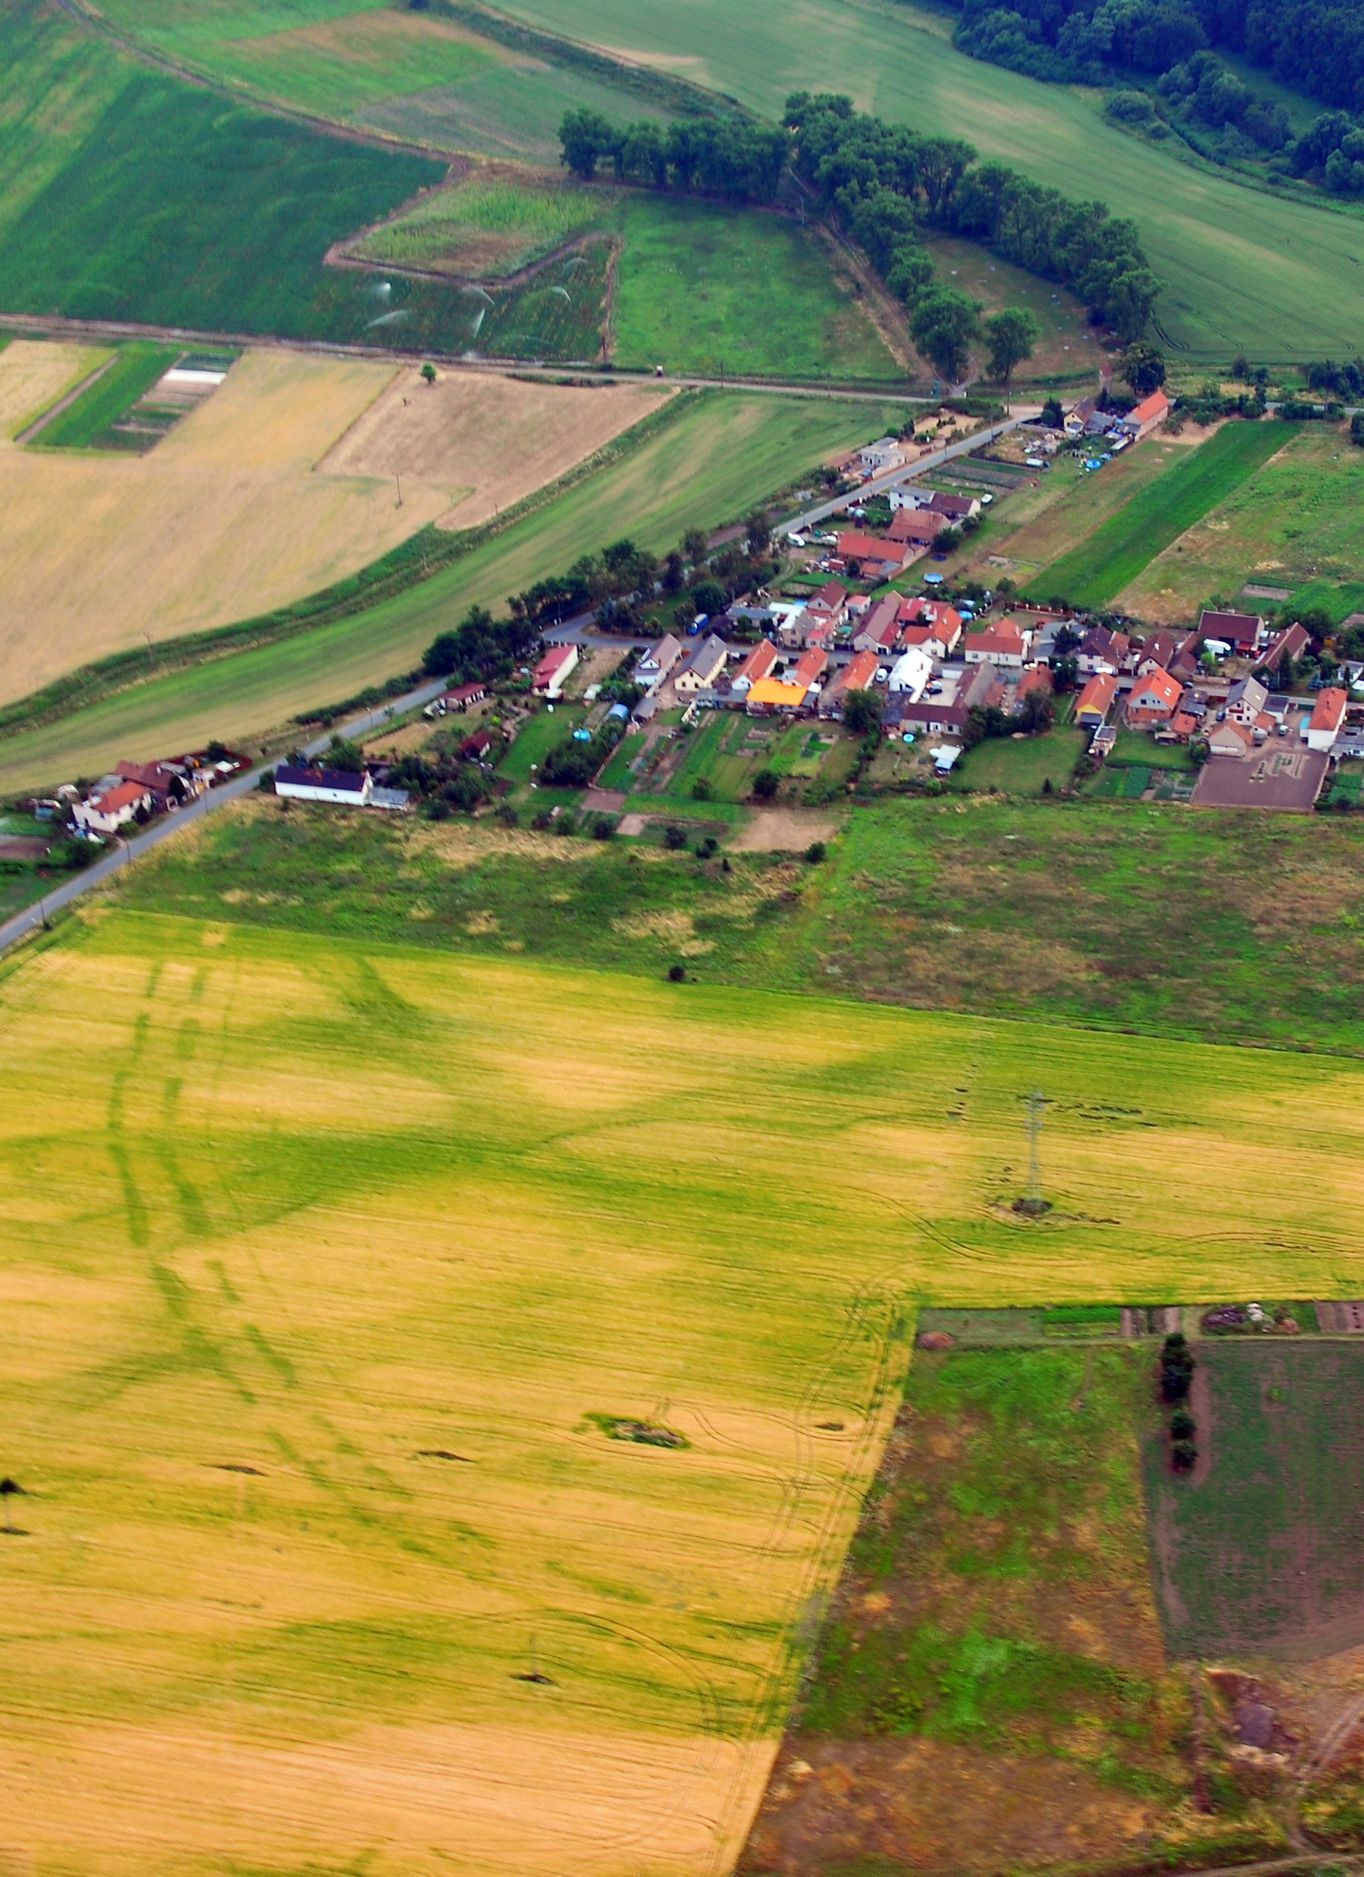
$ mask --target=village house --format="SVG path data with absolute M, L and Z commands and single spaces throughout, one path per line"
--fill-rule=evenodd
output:
M 1021 711 L 1030 696 L 1037 695 L 1051 697 L 1054 687 L 1051 671 L 1044 665 L 1034 665 L 1023 672 L 1013 690 L 1011 707 L 1014 712 Z
M 756 681 L 748 690 L 745 708 L 749 715 L 796 715 L 806 707 L 807 687 L 802 684 L 769 677 Z
M 1163 423 L 1171 410 L 1170 400 L 1162 390 L 1158 389 L 1118 421 L 1118 428 L 1134 441 L 1142 440 Z
M 576 645 L 568 644 L 552 647 L 538 662 L 533 675 L 533 688 L 536 694 L 555 700 L 562 696 L 564 684 L 578 663 L 579 655 Z
M 1130 650 L 1130 640 L 1127 635 L 1102 627 L 1094 627 L 1087 632 L 1076 649 L 1075 655 L 1078 670 L 1083 675 L 1118 674 Z
M 1180 639 L 1166 667 L 1172 675 L 1188 686 L 1197 676 L 1199 671 L 1199 658 L 1202 645 L 1202 637 L 1198 631 L 1192 631 Z
M 1266 630 L 1263 618 L 1236 612 L 1204 609 L 1200 616 L 1198 631 L 1200 640 L 1213 640 L 1227 643 L 1235 656 L 1253 657 L 1263 642 Z
M 449 690 L 436 700 L 439 714 L 455 713 L 462 714 L 475 705 L 484 701 L 488 695 L 487 686 L 480 681 L 472 681 Z
M 283 765 L 275 771 L 275 792 L 279 797 L 340 805 L 367 806 L 373 791 L 369 773 L 333 770 L 300 765 Z
M 1210 754 L 1217 757 L 1242 759 L 1253 749 L 1255 740 L 1253 731 L 1245 725 L 1229 718 L 1213 725 L 1207 732 L 1206 741 Z
M 1276 674 L 1285 660 L 1295 661 L 1302 657 L 1310 650 L 1312 642 L 1310 635 L 1300 623 L 1294 622 L 1276 637 L 1260 661 L 1260 668 L 1271 674 Z
M 909 559 L 919 558 L 935 543 L 939 535 L 950 525 L 944 517 L 927 507 L 923 508 L 902 508 L 893 514 L 887 532 L 889 539 L 911 551 Z
M 925 699 L 910 703 L 903 696 L 891 700 L 886 719 L 888 727 L 911 731 L 917 735 L 960 735 L 968 727 L 969 707 L 962 703 L 948 703 L 940 699 Z
M 727 649 L 724 642 L 714 634 L 705 637 L 677 671 L 673 681 L 675 690 L 679 695 L 690 696 L 712 688 L 726 663 Z
M 848 664 L 822 692 L 819 702 L 820 716 L 841 717 L 846 697 L 853 692 L 869 689 L 874 683 L 880 664 L 874 651 L 861 651 L 856 654 Z
M 869 479 L 903 466 L 905 459 L 904 447 L 898 439 L 886 436 L 858 450 L 856 455 L 857 465 L 863 477 Z
M 1021 671 L 1029 657 L 1029 639 L 1022 629 L 1007 619 L 997 626 L 967 636 L 963 643 L 963 655 L 967 664 L 990 663 L 1003 670 Z
M 814 614 L 823 614 L 835 628 L 842 623 L 846 613 L 849 599 L 848 589 L 839 581 L 829 581 L 816 592 L 808 603 L 807 610 Z
M 1268 697 L 1268 693 L 1265 686 L 1253 678 L 1245 678 L 1232 685 L 1226 700 L 1226 714 L 1229 719 L 1247 728 L 1254 729 L 1264 712 Z
M 764 639 L 746 654 L 731 678 L 731 690 L 741 693 L 746 692 L 754 682 L 770 676 L 780 655 L 777 647 L 768 640 Z
M 210 785 L 210 772 L 178 763 L 155 762 L 147 764 L 122 761 L 116 765 L 116 776 L 123 781 L 137 785 L 149 791 L 153 812 L 163 813 L 205 793 Z
M 1155 670 L 1139 678 L 1127 698 L 1124 713 L 1126 723 L 1134 729 L 1151 729 L 1169 722 L 1177 711 L 1184 689 L 1167 671 Z
M 1321 752 L 1330 752 L 1344 724 L 1348 702 L 1348 695 L 1342 688 L 1331 686 L 1320 692 L 1305 732 L 1305 739 L 1310 750 Z
M 934 491 L 928 506 L 931 512 L 941 515 L 947 524 L 959 526 L 965 521 L 979 514 L 981 505 L 978 499 L 951 492 Z
M 139 813 L 148 814 L 152 811 L 152 794 L 142 783 L 109 776 L 95 786 L 86 799 L 73 804 L 72 816 L 77 826 L 92 834 L 111 835 L 135 820 Z
M 854 633 L 851 643 L 856 652 L 872 651 L 882 658 L 888 658 L 894 653 L 900 638 L 900 619 L 901 603 L 899 594 L 892 594 L 875 602 L 866 614 L 859 629 Z
M 813 646 L 805 652 L 786 676 L 786 682 L 802 685 L 807 692 L 819 689 L 828 664 L 827 652 Z
M 1103 724 L 1113 704 L 1117 691 L 1117 679 L 1114 673 L 1098 673 L 1088 681 L 1079 695 L 1075 710 L 1075 722 L 1082 727 L 1094 729 Z
M 683 654 L 683 645 L 675 635 L 667 634 L 652 647 L 641 654 L 634 672 L 635 679 L 648 690 L 653 690 L 667 679 Z
M 1175 634 L 1163 628 L 1133 647 L 1126 662 L 1137 677 L 1143 677 L 1154 671 L 1168 671 L 1178 649 L 1179 641 Z
M 915 597 L 902 602 L 899 611 L 899 619 L 902 626 L 901 644 L 907 647 L 913 644 L 937 645 L 944 657 L 956 650 L 963 634 L 963 621 L 957 610 L 944 602 Z
M 459 747 L 459 755 L 462 759 L 482 764 L 493 747 L 494 739 L 490 731 L 486 729 L 480 729 L 473 733 L 463 741 Z
M 838 555 L 848 566 L 860 569 L 861 577 L 868 580 L 884 580 L 894 578 L 916 557 L 908 544 L 885 537 L 859 532 L 846 532 L 838 536 Z

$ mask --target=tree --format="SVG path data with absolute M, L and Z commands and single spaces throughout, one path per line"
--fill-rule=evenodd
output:
M 1061 430 L 1064 425 L 1064 411 L 1060 400 L 1053 396 L 1046 401 L 1041 412 L 1041 421 L 1046 427 L 1056 430 Z
M 1014 368 L 1031 356 L 1039 331 L 1038 323 L 1030 312 L 1021 308 L 1006 308 L 985 320 L 984 335 L 988 348 L 988 375 L 1009 387 Z
M 1161 387 L 1166 380 L 1166 364 L 1163 354 L 1149 342 L 1137 341 L 1127 347 L 1122 355 L 1120 363 L 1121 374 L 1136 398 L 1145 399 Z
M 425 383 L 429 386 L 436 382 L 437 374 L 436 367 L 428 360 L 421 366 L 420 375 Z
M 759 770 L 753 778 L 752 793 L 755 799 L 761 801 L 770 801 L 775 799 L 780 787 L 780 774 L 771 768 L 764 768 Z
M 13 1478 L 6 1476 L 0 1479 L 0 1499 L 3 1503 L 3 1522 L 5 1532 L 13 1535 L 16 1529 L 12 1521 L 11 1501 L 14 1496 L 23 1494 L 24 1490 Z
M 329 745 L 322 758 L 323 762 L 330 768 L 354 773 L 362 771 L 365 767 L 364 752 L 358 743 L 333 734 Z
M 682 539 L 682 551 L 688 563 L 694 567 L 700 565 L 706 558 L 709 546 L 708 536 L 700 529 L 693 528 L 686 531 Z
M 771 543 L 771 517 L 766 510 L 759 508 L 751 512 L 745 522 L 745 538 L 749 554 L 756 559 L 767 553 Z
M 692 596 L 695 612 L 711 617 L 717 616 L 725 610 L 726 602 L 725 590 L 718 581 L 707 579 L 698 583 L 693 590 Z
M 937 287 L 923 296 L 916 307 L 911 322 L 911 331 L 916 347 L 945 379 L 955 384 L 964 380 L 969 366 L 971 345 L 979 330 L 977 308 L 968 296 L 955 289 Z
M 826 844 L 822 841 L 814 841 L 805 851 L 804 857 L 807 863 L 813 865 L 821 864 L 826 857 L 827 851 Z
M 583 109 L 565 114 L 560 127 L 561 163 L 582 179 L 589 180 L 594 176 L 598 162 L 616 151 L 619 141 L 617 132 L 604 115 L 590 110 Z
M 685 584 L 685 562 L 682 553 L 676 549 L 669 552 L 666 557 L 661 578 L 663 587 L 666 592 L 673 594 L 680 592 Z
M 862 739 L 877 734 L 880 730 L 882 722 L 882 699 L 870 688 L 851 692 L 845 699 L 843 710 L 843 720 L 846 730 Z
M 1357 447 L 1364 447 L 1364 412 L 1357 411 L 1352 415 L 1350 427 L 1350 442 Z

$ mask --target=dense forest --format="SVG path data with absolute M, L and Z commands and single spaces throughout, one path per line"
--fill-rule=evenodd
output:
M 1287 175 L 1309 179 L 1339 193 L 1364 194 L 1364 129 L 1353 114 L 1364 112 L 1364 19 L 1358 5 L 1326 0 L 1166 0 L 946 0 L 961 12 L 954 40 L 970 54 L 1044 79 L 1103 83 L 1126 76 L 1150 89 L 1122 92 L 1109 106 L 1112 115 L 1157 135 L 1172 122 L 1215 158 L 1255 155 Z M 1218 54 L 1231 54 L 1269 72 L 1277 80 L 1334 108 L 1295 140 L 1284 108 L 1264 100 Z M 1214 133 L 1206 147 L 1196 133 Z
M 1112 217 L 1103 203 L 1073 201 L 996 162 L 981 162 L 970 143 L 923 135 L 856 110 L 848 97 L 802 93 L 789 97 L 782 130 L 730 121 L 684 121 L 663 131 L 651 124 L 616 126 L 594 112 L 570 112 L 561 123 L 562 162 L 585 180 L 608 164 L 617 178 L 663 189 L 692 190 L 742 201 L 775 201 L 787 166 L 862 247 L 891 290 L 910 311 L 917 344 L 953 379 L 975 332 L 975 312 L 967 298 L 937 284 L 921 236 L 929 228 L 975 239 L 1006 260 L 1070 288 L 1125 343 L 1141 336 L 1149 321 L 1158 291 L 1134 222 Z M 990 334 L 1001 361 L 1020 341 Z

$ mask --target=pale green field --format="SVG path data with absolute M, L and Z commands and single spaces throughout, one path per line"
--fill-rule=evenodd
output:
M 1337 621 L 1364 605 L 1364 506 L 1360 502 L 1364 463 L 1342 426 L 1305 425 L 1254 476 L 1156 558 L 1121 595 L 1123 605 L 1147 618 L 1186 618 L 1204 604 L 1241 604 L 1241 588 L 1248 582 L 1288 588 L 1299 607 L 1324 606 Z
M 671 549 L 689 527 L 717 528 L 831 456 L 878 435 L 898 416 L 896 407 L 864 402 L 714 392 L 677 402 L 672 419 L 617 459 L 445 570 L 393 600 L 293 638 L 192 666 L 106 697 L 69 717 L 5 737 L 0 746 L 0 791 L 9 794 L 81 775 L 98 775 L 122 757 L 134 759 L 260 734 L 297 713 L 336 701 L 417 663 L 427 643 L 475 604 L 497 605 L 535 581 L 629 533 L 653 550 Z
M 365 1872 L 366 1876 L 709 1877 L 726 1869 L 762 1787 L 818 1589 L 831 1585 L 877 1455 L 913 1303 L 1359 1293 L 1364 1267 L 1355 1221 L 1364 1124 L 1364 1069 L 1293 1055 L 1226 1051 L 467 958 L 104 910 L 0 975 L 7 1071 L 0 1089 L 0 1251 L 7 1277 L 6 1468 L 26 1490 L 9 1540 L 4 1728 L 12 1762 L 5 1837 L 25 1868 L 44 1873 Z M 1023 1097 L 1036 1085 L 1051 1099 L 1042 1149 L 1052 1220 L 1028 1226 L 1006 1210 L 1024 1175 Z M 685 1435 L 682 1452 L 613 1443 L 587 1416 L 641 1416 Z M 1264 1138 L 1297 1173 L 1289 1218 L 1265 1200 Z

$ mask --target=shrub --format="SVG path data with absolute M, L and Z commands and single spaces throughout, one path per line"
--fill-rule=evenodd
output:
M 664 845 L 671 851 L 679 851 L 687 846 L 687 835 L 685 830 L 674 823 L 668 823 L 663 830 Z
M 718 851 L 719 844 L 717 838 L 712 835 L 707 835 L 699 841 L 696 850 L 699 858 L 706 860 L 713 858 Z
M 674 962 L 669 968 L 667 974 L 668 981 L 675 983 L 682 983 L 686 977 L 686 970 L 684 965 L 679 962 Z
M 1193 1417 L 1186 1408 L 1176 1408 L 1171 1417 L 1170 1430 L 1172 1437 L 1178 1440 L 1192 1440 L 1196 1432 L 1196 1424 Z
M 815 841 L 806 849 L 804 858 L 808 864 L 817 865 L 823 862 L 826 857 L 827 850 L 825 842 Z
M 617 831 L 617 822 L 613 817 L 606 815 L 598 815 L 594 820 L 591 831 L 593 840 L 604 841 L 612 839 Z
M 1190 1471 L 1196 1464 L 1198 1453 L 1195 1443 L 1189 1439 L 1178 1439 L 1171 1442 L 1171 1461 L 1177 1471 Z
M 1191 1380 L 1189 1369 L 1182 1366 L 1176 1366 L 1167 1362 L 1161 1365 L 1160 1390 L 1163 1401 L 1170 1403 L 1181 1402 L 1188 1396 Z

